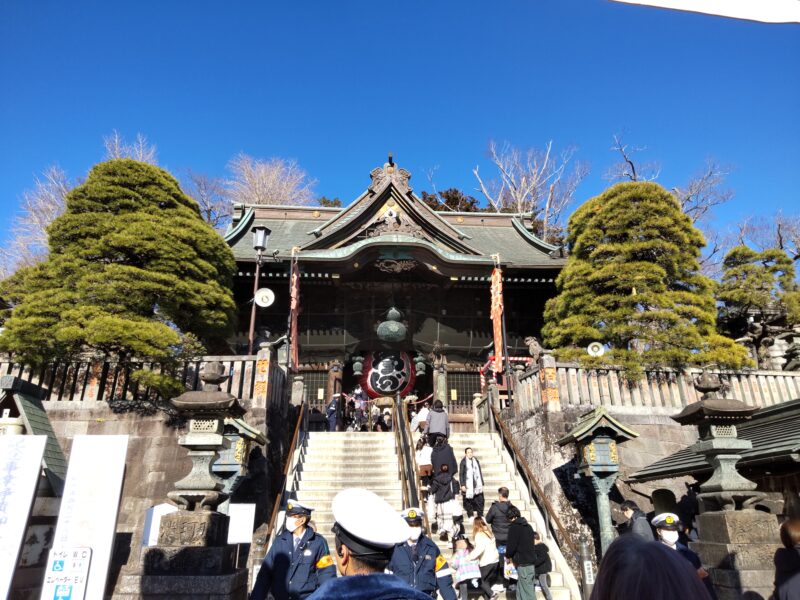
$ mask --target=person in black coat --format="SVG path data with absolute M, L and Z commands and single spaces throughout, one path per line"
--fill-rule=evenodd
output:
M 495 541 L 500 558 L 500 567 L 498 571 L 498 581 L 503 573 L 502 565 L 504 564 L 504 559 L 508 537 L 509 522 L 507 516 L 508 509 L 513 506 L 509 501 L 509 491 L 507 487 L 502 487 L 498 489 L 498 500 L 492 503 L 486 515 L 485 519 L 486 523 L 490 525 Z M 503 577 L 502 581 L 507 588 L 512 584 L 508 581 Z
M 775 569 L 775 590 L 773 596 L 774 600 L 797 600 L 800 596 L 800 519 L 792 519 L 781 524 L 780 535 L 784 547 L 777 550 L 774 557 Z
M 468 517 L 471 517 L 473 513 L 482 518 L 484 510 L 483 477 L 481 467 L 478 459 L 474 457 L 472 448 L 469 447 L 465 449 L 465 456 L 461 461 L 459 465 L 459 479 L 463 501 L 463 505 Z
M 635 502 L 627 500 L 621 503 L 620 508 L 627 520 L 627 526 L 620 532 L 623 534 L 631 534 L 636 535 L 646 541 L 654 541 L 653 532 L 645 514 L 638 506 Z
M 449 471 L 448 465 L 444 464 L 432 479 L 430 486 L 430 493 L 433 494 L 436 506 L 437 526 L 440 536 L 440 540 L 444 541 L 448 539 L 448 532 L 454 536 L 461 532 L 463 516 L 456 516 L 457 502 L 455 498 L 459 491 L 458 483 Z
M 511 506 L 506 513 L 509 521 L 508 540 L 506 551 L 506 559 L 512 561 L 517 570 L 518 578 L 516 593 L 517 600 L 535 600 L 535 563 L 536 555 L 533 529 L 527 521 L 521 514 L 518 508 Z
M 552 570 L 552 565 L 547 545 L 543 542 L 538 532 L 534 532 L 534 563 L 536 576 L 546 600 L 553 600 L 552 595 L 549 589 L 549 574 Z
M 446 439 L 439 439 L 433 447 L 431 454 L 431 462 L 433 466 L 433 474 L 440 473 L 442 465 L 447 465 L 450 476 L 455 477 L 458 472 L 458 464 L 452 446 L 450 446 Z

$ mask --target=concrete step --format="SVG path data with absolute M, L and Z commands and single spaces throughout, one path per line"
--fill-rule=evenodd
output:
M 396 468 L 392 469 L 369 469 L 362 472 L 350 469 L 335 473 L 327 472 L 307 472 L 305 471 L 298 473 L 300 481 L 340 481 L 344 484 L 346 482 L 363 482 L 363 487 L 369 487 L 371 483 L 390 482 L 399 483 L 399 476 Z

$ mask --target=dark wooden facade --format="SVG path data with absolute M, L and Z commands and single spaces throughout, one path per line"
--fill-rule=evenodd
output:
M 404 351 L 411 356 L 424 355 L 427 366 L 414 389 L 424 397 L 436 387 L 447 386 L 438 392 L 457 405 L 471 403 L 473 393 L 480 390 L 479 370 L 492 350 L 489 281 L 496 254 L 504 269 L 505 314 L 510 355 L 527 355 L 526 336 L 540 336 L 545 301 L 555 293 L 554 281 L 564 261 L 562 249 L 544 243 L 532 234 L 529 220 L 523 215 L 484 213 L 436 213 L 418 199 L 409 186 L 409 173 L 389 163 L 372 171 L 370 188 L 346 208 L 275 206 L 236 206 L 233 224 L 226 237 L 236 256 L 239 268 L 234 291 L 240 310 L 240 332 L 235 343 L 240 350 L 246 347 L 256 259 L 249 236 L 253 226 L 263 225 L 272 230 L 261 272 L 260 287 L 269 287 L 277 296 L 273 306 L 258 309 L 256 327 L 260 339 L 275 340 L 286 333 L 289 310 L 289 270 L 293 248 L 300 271 L 301 310 L 298 316 L 299 371 L 306 373 L 310 399 L 325 399 L 335 390 L 319 385 L 329 370 L 339 372 L 345 391 L 352 383 L 351 358 L 382 350 Z M 390 307 L 399 310 L 406 333 L 402 340 L 387 342 L 378 336 L 377 325 L 386 320 Z

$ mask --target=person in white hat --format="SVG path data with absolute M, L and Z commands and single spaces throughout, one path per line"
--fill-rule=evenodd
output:
M 259 570 L 253 590 L 250 596 L 250 600 L 265 600 L 270 592 L 275 600 L 304 600 L 326 581 L 336 577 L 336 570 L 325 539 L 308 526 L 313 509 L 295 500 L 289 500 L 286 506 L 286 519 L 283 533 L 275 539 Z
M 651 524 L 655 529 L 660 542 L 670 548 L 676 551 L 688 561 L 692 564 L 707 590 L 712 600 L 716 600 L 716 595 L 708 573 L 704 568 L 698 555 L 693 551 L 679 541 L 681 522 L 677 514 L 669 512 L 657 514 L 651 521 Z
M 407 540 L 395 547 L 392 557 L 387 569 L 402 579 L 412 587 L 423 592 L 429 596 L 435 598 L 438 590 L 443 600 L 456 600 L 451 571 L 447 561 L 441 553 L 438 547 L 422 530 L 423 520 L 423 514 L 420 508 L 412 507 L 404 510 L 401 514 L 409 526 L 410 535 Z
M 396 545 L 406 541 L 410 535 L 409 527 L 397 511 L 373 492 L 359 488 L 349 488 L 338 493 L 332 501 L 332 511 L 334 519 L 335 549 L 337 568 L 342 577 L 329 580 L 310 596 L 310 600 L 431 600 L 430 596 L 412 588 L 395 575 L 384 573 Z

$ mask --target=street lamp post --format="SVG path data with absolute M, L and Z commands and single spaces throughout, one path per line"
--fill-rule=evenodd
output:
M 260 270 L 263 260 L 263 254 L 266 249 L 271 231 L 267 227 L 258 225 L 252 228 L 253 240 L 253 248 L 256 253 L 256 265 L 249 330 L 248 341 L 248 355 L 252 355 L 253 351 L 256 313 L 256 308 L 255 295 L 259 288 Z

